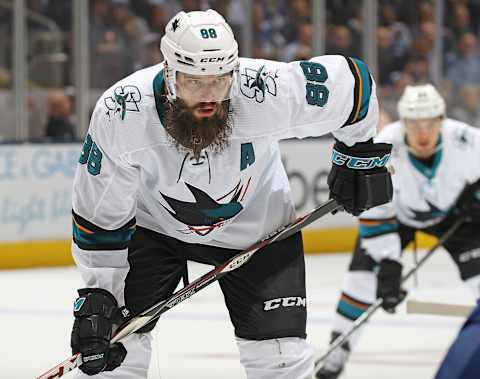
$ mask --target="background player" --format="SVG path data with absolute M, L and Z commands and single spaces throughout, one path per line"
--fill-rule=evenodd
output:
M 439 238 L 457 218 L 466 214 L 471 216 L 444 245 L 459 269 L 461 278 L 471 287 L 476 297 L 480 296 L 480 255 L 475 253 L 480 247 L 479 225 L 480 219 L 480 200 L 476 199 L 472 187 L 466 187 L 480 178 L 480 131 L 467 125 L 445 117 L 445 101 L 431 84 L 407 86 L 398 104 L 398 110 L 401 120 L 385 127 L 378 136 L 377 141 L 393 143 L 391 163 L 396 171 L 393 177 L 394 195 L 392 202 L 362 213 L 360 217 L 359 235 L 337 307 L 333 325 L 332 340 L 351 328 L 351 324 L 378 298 L 383 298 L 382 308 L 393 313 L 397 304 L 403 300 L 405 293 L 400 287 L 402 266 L 400 261 L 402 250 L 414 239 L 417 229 Z M 342 372 L 351 350 L 358 343 L 359 333 L 358 329 L 346 344 L 335 350 L 327 357 L 323 366 L 315 375 L 320 379 L 335 379 Z

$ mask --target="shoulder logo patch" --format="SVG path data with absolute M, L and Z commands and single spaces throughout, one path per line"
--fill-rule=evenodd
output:
M 135 86 L 131 85 L 125 86 L 119 86 L 114 89 L 112 96 L 104 98 L 104 103 L 107 110 L 106 112 L 109 118 L 118 114 L 121 120 L 124 120 L 127 112 L 140 112 L 138 104 L 139 104 L 141 100 L 141 94 L 139 89 Z
M 244 68 L 243 73 L 241 73 L 240 88 L 241 93 L 246 97 L 251 99 L 255 99 L 256 102 L 260 103 L 264 102 L 267 93 L 273 96 L 277 96 L 277 82 L 278 76 L 277 71 L 273 72 L 265 70 L 265 64 L 258 69 Z

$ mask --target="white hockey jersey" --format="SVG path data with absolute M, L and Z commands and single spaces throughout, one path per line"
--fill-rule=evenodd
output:
M 113 292 L 121 302 L 119 283 L 128 270 L 127 246 L 136 224 L 186 242 L 238 249 L 243 249 L 292 220 L 295 212 L 287 176 L 282 165 L 278 143 L 280 139 L 319 136 L 332 132 L 335 137 L 348 145 L 374 137 L 378 118 L 378 107 L 374 83 L 364 62 L 340 56 L 323 56 L 306 61 L 288 63 L 240 58 L 240 93 L 232 100 L 233 128 L 229 145 L 219 154 L 205 148 L 198 161 L 188 154 L 179 152 L 163 127 L 163 63 L 141 70 L 120 81 L 107 90 L 97 102 L 74 180 L 73 195 L 73 254 L 89 287 L 103 287 Z
M 480 131 L 463 123 L 447 118 L 443 123 L 438 148 L 431 167 L 425 166 L 410 152 L 405 140 L 404 128 L 401 121 L 386 126 L 376 138 L 376 142 L 387 142 L 393 144 L 392 152 L 389 164 L 393 166 L 395 172 L 392 176 L 394 191 L 392 202 L 363 212 L 360 217 L 360 235 L 362 239 L 362 247 L 366 248 L 368 254 L 378 261 L 384 258 L 400 259 L 400 240 L 397 232 L 397 221 L 416 229 L 422 229 L 440 222 L 444 219 L 452 208 L 460 193 L 467 184 L 476 181 L 480 176 Z

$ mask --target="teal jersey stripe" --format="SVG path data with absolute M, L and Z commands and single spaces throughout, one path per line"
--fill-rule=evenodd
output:
M 109 250 L 122 249 L 126 248 L 135 230 L 134 227 L 123 228 L 113 231 L 95 231 L 92 233 L 88 233 L 78 228 L 76 223 L 72 221 L 73 235 L 73 239 L 80 248 L 87 250 L 96 250 L 107 249 Z
M 396 232 L 398 229 L 398 224 L 394 223 L 382 223 L 384 224 L 372 225 L 366 225 L 360 224 L 359 229 L 359 235 L 364 238 L 367 237 L 372 237 L 378 235 L 386 234 Z
M 368 111 L 370 98 L 372 90 L 370 74 L 368 68 L 364 62 L 360 60 L 355 58 L 351 58 L 354 62 L 358 69 L 360 74 L 362 86 L 361 109 L 360 107 L 359 115 L 358 119 L 354 121 L 358 121 L 362 119 L 366 116 Z
M 153 81 L 153 89 L 157 113 L 162 124 L 164 124 L 164 117 L 165 111 L 163 102 L 163 98 L 164 76 L 164 72 L 162 69 L 155 77 Z
M 349 319 L 354 321 L 360 317 L 364 312 L 365 310 L 348 303 L 343 300 L 340 300 L 337 306 L 337 312 Z

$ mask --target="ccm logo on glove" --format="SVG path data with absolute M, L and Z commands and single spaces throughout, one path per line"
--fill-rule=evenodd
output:
M 349 168 L 359 170 L 363 169 L 367 169 L 380 168 L 385 166 L 390 158 L 390 154 L 386 154 L 382 157 L 369 157 L 371 158 L 357 157 L 349 156 L 341 153 L 334 149 L 333 148 L 332 157 L 332 162 L 340 166 L 345 165 Z

